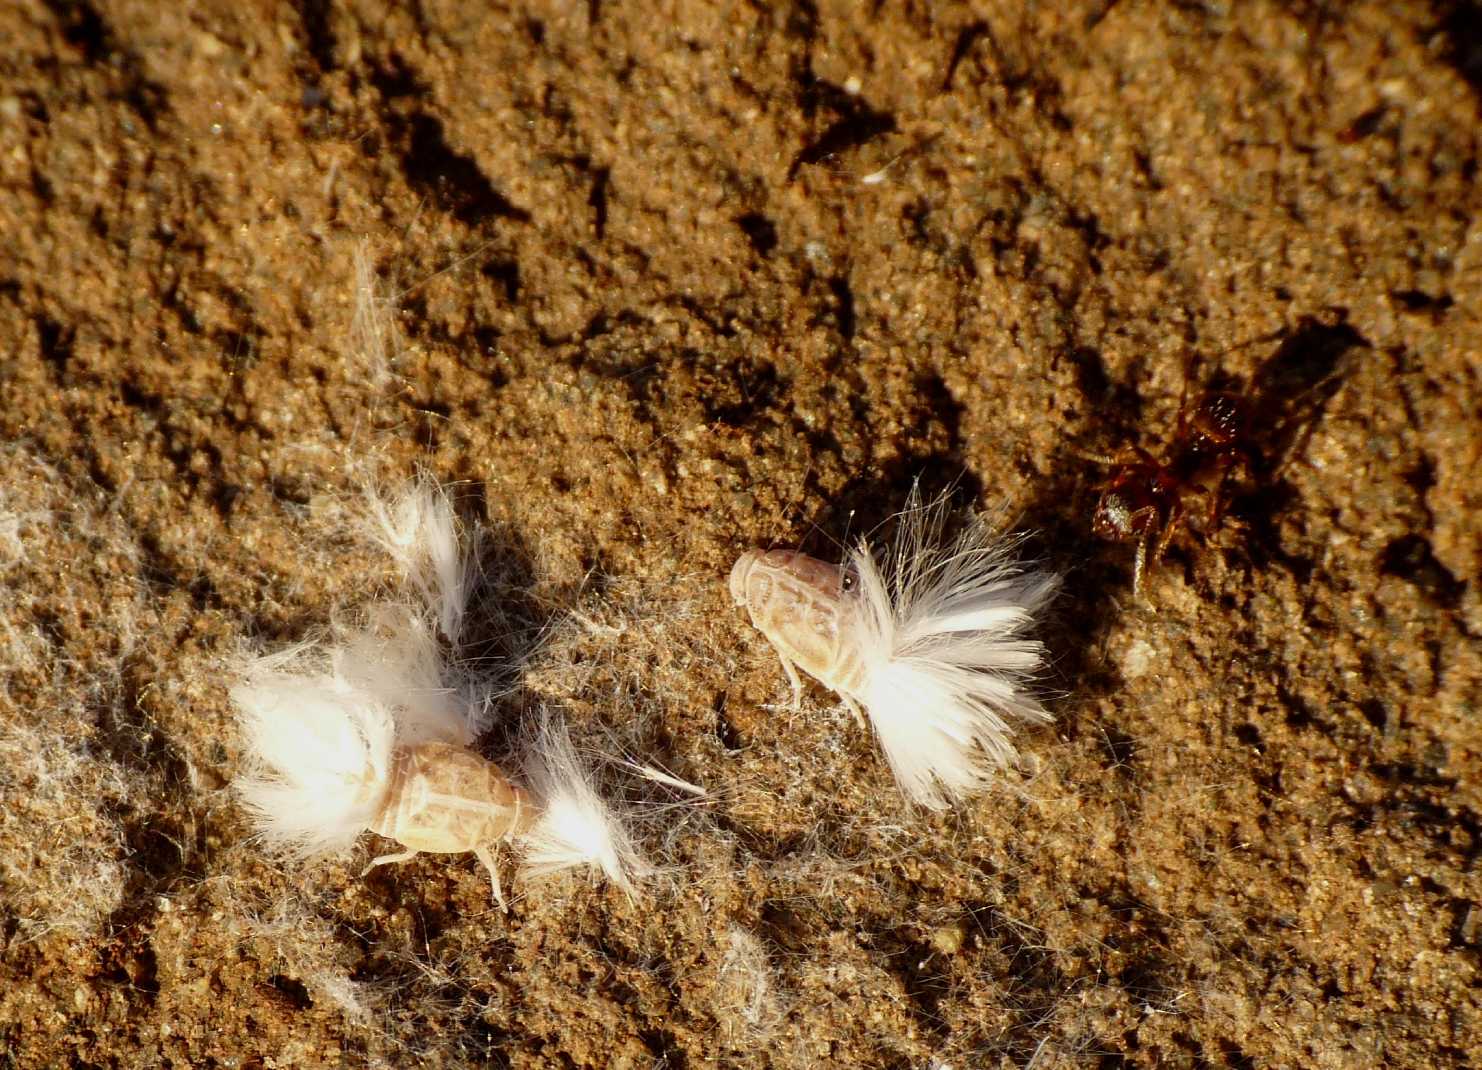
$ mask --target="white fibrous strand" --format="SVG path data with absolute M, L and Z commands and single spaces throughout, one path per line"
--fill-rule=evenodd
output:
M 468 746 L 478 734 L 483 714 L 465 701 L 460 669 L 449 657 L 428 620 L 411 605 L 379 602 L 366 609 L 364 626 L 343 632 L 338 642 L 329 648 L 329 657 L 337 678 L 360 694 L 387 706 L 394 712 L 397 744 L 404 747 L 434 740 Z
M 446 639 L 455 646 L 462 638 L 462 626 L 478 576 L 477 557 L 479 534 L 476 530 L 466 538 L 445 490 L 425 475 L 394 496 L 368 495 L 367 526 L 370 536 L 393 558 L 406 582 L 415 591 Z
M 946 499 L 923 505 L 913 490 L 892 545 L 882 553 L 863 540 L 839 567 L 791 551 L 749 552 L 738 561 L 731 578 L 733 593 L 777 650 L 797 689 L 796 665 L 839 693 L 851 708 L 869 716 L 898 784 L 913 801 L 937 810 L 981 790 L 997 770 L 1013 762 L 1017 753 L 1010 739 L 1012 721 L 1046 721 L 1051 718 L 1029 688 L 1045 657 L 1043 645 L 1028 633 L 1058 587 L 1058 577 L 1018 562 L 1019 537 L 999 537 L 983 519 L 974 516 L 954 540 L 943 539 Z
M 635 880 L 651 872 L 651 868 L 637 849 L 626 826 L 600 796 L 594 784 L 592 769 L 578 754 L 565 728 L 547 713 L 538 720 L 523 747 L 524 782 L 540 815 L 521 839 L 524 870 L 535 876 L 583 866 L 598 866 L 614 885 L 632 895 Z
M 352 365 L 373 389 L 383 390 L 393 379 L 393 366 L 400 354 L 401 341 L 394 313 L 394 303 L 384 295 L 367 245 L 362 242 L 354 252 L 354 309 L 352 318 L 350 355 Z
M 973 517 L 953 543 L 940 541 L 946 502 L 927 505 L 909 503 L 892 557 L 883 569 L 868 545 L 860 544 L 848 558 L 858 577 L 858 638 L 866 671 L 863 689 L 854 697 L 868 712 L 896 778 L 908 796 L 934 809 L 979 790 L 993 771 L 1016 760 L 1009 720 L 1048 721 L 1050 716 L 1026 687 L 1044 662 L 1044 645 L 1027 634 L 1058 587 L 1058 576 L 1020 566 L 1015 556 L 1020 540 L 998 538 L 981 517 Z

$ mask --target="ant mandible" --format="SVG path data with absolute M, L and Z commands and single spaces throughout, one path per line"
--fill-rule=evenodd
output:
M 1241 395 L 1222 391 L 1206 391 L 1191 406 L 1187 402 L 1187 381 L 1174 436 L 1163 453 L 1156 456 L 1140 446 L 1125 447 L 1116 457 L 1092 457 L 1114 469 L 1092 515 L 1092 530 L 1097 536 L 1112 541 L 1135 541 L 1133 597 L 1140 596 L 1147 563 L 1157 564 L 1182 527 L 1205 535 L 1217 530 L 1223 519 L 1230 479 L 1237 469 L 1249 476 L 1255 472 L 1255 452 L 1249 441 L 1249 405 Z M 1203 497 L 1203 516 L 1195 516 L 1187 501 L 1192 497 Z

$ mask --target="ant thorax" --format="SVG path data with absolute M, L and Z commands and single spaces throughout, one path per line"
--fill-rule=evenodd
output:
M 1182 528 L 1208 533 L 1220 527 L 1231 473 L 1238 467 L 1250 474 L 1253 451 L 1247 442 L 1247 406 L 1242 396 L 1213 390 L 1181 409 L 1173 439 L 1156 455 L 1138 446 L 1124 451 L 1102 493 L 1092 517 L 1092 532 L 1106 540 L 1135 542 L 1134 591 L 1140 590 L 1144 568 L 1149 558 L 1155 564 Z M 1202 499 L 1202 509 L 1192 510 L 1189 499 Z

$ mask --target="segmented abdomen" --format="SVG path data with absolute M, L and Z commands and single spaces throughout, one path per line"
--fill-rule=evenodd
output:
M 464 747 L 442 742 L 430 742 L 399 751 L 387 802 L 371 830 L 396 840 L 412 850 L 433 853 L 458 853 L 489 845 L 523 832 L 534 818 L 534 811 L 523 791 L 509 783 L 497 766 Z

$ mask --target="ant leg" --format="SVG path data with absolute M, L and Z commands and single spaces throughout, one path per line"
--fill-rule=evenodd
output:
M 402 852 L 375 857 L 362 871 L 360 875 L 363 879 L 371 870 L 382 865 L 406 861 L 416 856 L 419 852 L 410 848 Z
M 509 914 L 508 906 L 504 898 L 495 858 L 487 846 L 479 846 L 474 849 L 475 855 L 489 873 L 494 896 L 496 901 L 502 912 Z
M 1190 385 L 1197 382 L 1199 375 L 1200 357 L 1197 350 L 1191 347 L 1186 351 L 1182 366 L 1182 382 L 1176 422 L 1176 441 L 1185 442 L 1191 422 L 1189 418 L 1190 406 Z M 1195 396 L 1195 407 L 1206 396 L 1201 389 L 1201 393 Z
M 1110 468 L 1122 467 L 1133 464 L 1144 464 L 1155 463 L 1149 452 L 1139 446 L 1123 446 L 1116 454 L 1107 454 L 1095 451 L 1084 450 L 1078 447 L 1070 447 L 1068 451 L 1071 455 Z
M 1238 480 L 1248 486 L 1259 488 L 1264 482 L 1260 469 L 1261 459 L 1251 448 L 1243 444 L 1237 444 L 1233 460 L 1225 472 L 1220 491 L 1220 520 L 1224 521 L 1224 510 L 1228 502 L 1227 485 L 1237 481 L 1234 474 L 1238 468 Z
M 1210 493 L 1205 523 L 1205 532 L 1212 533 L 1217 531 L 1224 519 L 1224 513 L 1227 497 L 1227 486 L 1229 482 L 1229 468 L 1222 473 L 1219 481 Z
M 1184 516 L 1183 506 L 1180 502 L 1175 501 L 1171 507 L 1166 521 L 1156 541 L 1152 560 L 1155 565 L 1161 561 L 1168 547 L 1177 533 Z
M 1147 549 L 1150 538 L 1150 533 L 1139 538 L 1136 545 L 1134 557 L 1133 590 L 1134 599 L 1141 599 L 1143 577 L 1147 555 Z

